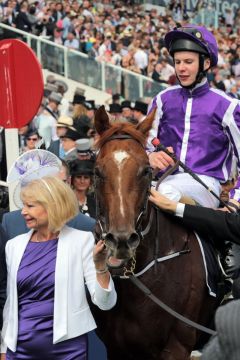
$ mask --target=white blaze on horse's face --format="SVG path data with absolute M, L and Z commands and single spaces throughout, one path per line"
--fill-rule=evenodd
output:
M 119 170 L 118 177 L 118 192 L 120 204 L 120 211 L 122 215 L 123 216 L 124 216 L 123 197 L 121 191 L 122 173 L 122 167 L 125 161 L 129 158 L 129 154 L 125 151 L 115 151 L 113 154 L 113 158 Z

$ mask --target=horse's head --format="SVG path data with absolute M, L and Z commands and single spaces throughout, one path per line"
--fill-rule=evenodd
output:
M 109 255 L 116 259 L 121 259 L 125 261 L 133 257 L 140 240 L 139 226 L 140 218 L 146 206 L 149 188 L 151 180 L 151 170 L 146 152 L 144 148 L 145 141 L 152 124 L 154 117 L 154 112 L 147 116 L 145 120 L 136 126 L 126 123 L 119 123 L 111 125 L 107 114 L 103 106 L 97 110 L 95 117 L 95 126 L 100 138 L 98 142 L 98 147 L 99 151 L 96 162 L 95 173 L 95 181 L 99 223 L 102 228 L 106 245 L 109 251 Z

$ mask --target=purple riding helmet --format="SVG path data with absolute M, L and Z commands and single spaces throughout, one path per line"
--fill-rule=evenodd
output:
M 184 26 L 186 27 L 175 28 L 171 31 L 166 34 L 165 39 L 165 44 L 170 54 L 173 55 L 177 51 L 191 51 L 199 53 L 209 57 L 211 61 L 211 66 L 216 66 L 218 59 L 218 46 L 215 38 L 213 34 L 204 27 L 203 26 L 189 25 Z

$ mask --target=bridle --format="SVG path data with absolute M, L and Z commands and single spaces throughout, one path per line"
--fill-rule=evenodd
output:
M 97 224 L 99 227 L 100 231 L 96 234 L 98 238 L 104 240 L 107 234 L 106 229 L 106 224 L 103 217 L 101 213 L 100 201 L 98 195 L 98 191 L 97 191 L 99 183 L 102 180 L 98 174 L 95 168 L 94 175 L 94 187 L 96 203 L 96 214 Z M 140 240 L 143 238 L 142 233 L 142 222 L 147 209 L 148 200 L 150 191 L 153 174 L 152 167 L 151 169 L 150 164 L 146 175 L 148 178 L 148 185 L 142 207 L 136 221 L 135 230 L 138 235 Z M 106 139 L 101 145 L 100 150 L 97 156 L 96 161 L 100 153 L 101 149 L 107 142 L 117 140 L 132 140 L 136 142 L 141 145 L 141 146 L 145 151 L 143 144 L 139 141 L 130 135 L 126 134 L 114 134 Z

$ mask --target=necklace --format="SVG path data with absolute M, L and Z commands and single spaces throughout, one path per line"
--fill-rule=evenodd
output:
M 85 199 L 84 202 L 80 202 L 80 200 L 78 201 L 79 205 L 80 212 L 85 211 L 83 212 L 88 211 L 87 201 L 87 197 L 85 195 Z

